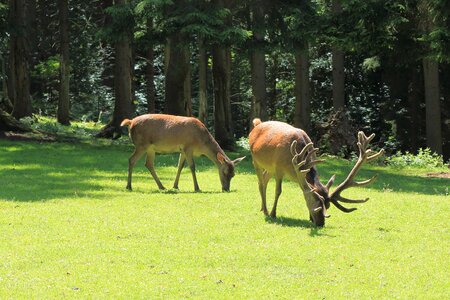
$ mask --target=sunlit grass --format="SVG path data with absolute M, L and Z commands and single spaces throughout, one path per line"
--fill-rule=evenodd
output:
M 0 298 L 148 298 L 222 298 L 297 298 L 305 299 L 362 298 L 443 299 L 450 294 L 449 274 L 450 248 L 448 179 L 428 178 L 422 176 L 427 170 L 403 170 L 371 165 L 360 171 L 361 178 L 367 178 L 377 171 L 380 179 L 370 187 L 350 190 L 345 195 L 356 198 L 371 197 L 369 202 L 358 205 L 358 210 L 350 214 L 345 214 L 332 207 L 325 228 L 316 228 L 310 223 L 304 201 L 296 184 L 285 182 L 278 207 L 279 219 L 267 219 L 259 212 L 260 201 L 256 179 L 249 156 L 238 168 L 229 193 L 222 193 L 217 171 L 207 159 L 198 160 L 198 180 L 202 192 L 195 194 L 190 173 L 187 167 L 182 174 L 179 190 L 159 191 L 141 160 L 135 168 L 132 192 L 126 191 L 127 161 L 133 147 L 104 142 L 100 145 L 57 143 L 16 142 L 0 140 Z M 156 170 L 166 187 L 171 187 L 175 176 L 177 157 L 173 155 L 159 155 Z M 352 166 L 346 161 L 329 159 L 320 169 L 325 180 L 335 172 L 341 181 Z M 273 202 L 274 186 L 273 181 L 269 185 L 269 203 Z

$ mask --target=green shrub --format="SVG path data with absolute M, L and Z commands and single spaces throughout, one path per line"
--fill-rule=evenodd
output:
M 436 153 L 432 152 L 429 148 L 423 149 L 421 148 L 416 155 L 409 152 L 408 151 L 403 154 L 399 151 L 394 155 L 386 159 L 386 161 L 389 165 L 399 167 L 419 167 L 423 168 L 438 167 L 444 167 L 444 161 L 442 156 Z
M 238 147 L 242 148 L 248 151 L 250 150 L 249 141 L 248 137 L 243 137 L 245 136 L 241 137 L 237 140 L 236 145 L 237 143 Z

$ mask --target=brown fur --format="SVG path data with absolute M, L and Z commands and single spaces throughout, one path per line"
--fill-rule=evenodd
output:
M 180 152 L 180 156 L 177 176 L 174 184 L 174 188 L 178 188 L 178 182 L 180 174 L 186 160 L 190 166 L 194 182 L 194 186 L 195 190 L 199 190 L 195 174 L 195 166 L 193 158 L 195 156 L 205 155 L 218 166 L 221 176 L 222 186 L 225 190 L 229 189 L 229 182 L 234 174 L 234 162 L 229 159 L 202 122 L 195 118 L 162 114 L 147 114 L 135 118 L 132 120 L 125 119 L 121 124 L 128 126 L 131 139 L 136 148 L 134 154 L 130 157 L 129 168 L 129 176 L 127 188 L 131 189 L 131 175 L 132 169 L 136 161 L 145 153 L 147 154 L 147 160 L 146 165 L 161 190 L 164 188 L 156 174 L 153 167 L 153 161 L 156 153 L 167 153 Z
M 266 191 L 268 182 L 270 178 L 275 177 L 276 183 L 276 191 L 274 204 L 270 216 L 276 217 L 277 202 L 282 191 L 282 180 L 286 177 L 293 181 L 298 182 L 297 176 L 292 163 L 292 155 L 290 149 L 291 144 L 295 139 L 297 142 L 297 152 L 300 152 L 303 147 L 311 141 L 307 134 L 302 130 L 285 123 L 276 121 L 261 122 L 259 119 L 255 119 L 252 124 L 256 124 L 249 136 L 249 142 L 254 166 L 258 177 L 259 189 L 262 201 L 261 209 L 267 216 L 268 214 L 266 203 Z M 307 174 L 306 178 L 311 185 L 318 185 L 319 190 L 323 187 L 320 183 L 315 168 L 312 168 L 310 172 Z M 308 207 L 315 205 L 315 200 L 308 196 L 306 197 Z M 302 191 L 308 187 L 305 181 Z

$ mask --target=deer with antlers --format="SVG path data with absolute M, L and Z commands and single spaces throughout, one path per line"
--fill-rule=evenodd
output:
M 268 182 L 272 176 L 276 178 L 275 201 L 269 217 L 276 218 L 277 203 L 282 191 L 282 181 L 285 177 L 298 183 L 303 193 L 310 215 L 310 220 L 317 226 L 323 226 L 326 218 L 330 215 L 326 212 L 332 202 L 339 210 L 348 213 L 353 211 L 357 208 L 346 208 L 339 202 L 350 203 L 362 203 L 368 201 L 368 198 L 361 200 L 354 200 L 345 198 L 341 194 L 345 189 L 356 186 L 361 186 L 374 182 L 376 176 L 364 181 L 354 181 L 356 174 L 363 164 L 375 159 L 384 153 L 383 149 L 376 153 L 368 148 L 370 142 L 374 137 L 374 133 L 368 137 L 360 131 L 358 135 L 359 158 L 347 177 L 333 192 L 329 191 L 335 179 L 335 175 L 324 185 L 320 182 L 316 165 L 324 161 L 316 158 L 317 148 L 314 148 L 310 138 L 304 131 L 282 122 L 273 121 L 263 122 L 259 119 L 253 119 L 254 127 L 249 136 L 249 142 L 254 165 L 258 179 L 260 193 L 262 201 L 261 210 L 265 215 L 269 215 L 266 204 L 266 191 Z

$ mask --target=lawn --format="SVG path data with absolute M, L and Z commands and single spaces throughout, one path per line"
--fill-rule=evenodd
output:
M 189 168 L 183 170 L 179 190 L 159 191 L 141 159 L 135 169 L 132 193 L 126 190 L 127 163 L 132 146 L 107 142 L 96 145 L 91 143 L 47 143 L 0 140 L 0 299 L 33 298 L 44 299 L 67 298 L 201 298 L 205 299 L 260 298 L 315 299 L 360 298 L 442 299 L 450 296 L 450 201 L 449 193 L 450 179 L 424 177 L 427 170 L 369 166 L 360 171 L 360 178 L 367 178 L 374 173 L 379 173 L 379 180 L 369 187 L 352 189 L 345 192 L 348 197 L 371 197 L 370 202 L 359 204 L 356 212 L 345 214 L 333 207 L 328 211 L 331 215 L 324 228 L 316 228 L 308 221 L 308 212 L 297 184 L 286 182 L 279 202 L 277 219 L 265 218 L 261 212 L 257 181 L 249 156 L 238 168 L 229 193 L 222 193 L 217 171 L 207 159 L 197 159 L 198 180 L 202 192 L 195 194 Z M 177 155 L 161 155 L 156 158 L 158 175 L 167 188 L 172 185 L 176 171 Z M 329 159 L 319 169 L 324 179 L 336 172 L 338 181 L 342 180 L 352 165 L 345 160 Z M 273 201 L 274 181 L 269 184 L 269 210 Z M 241 154 L 231 153 L 233 158 Z

